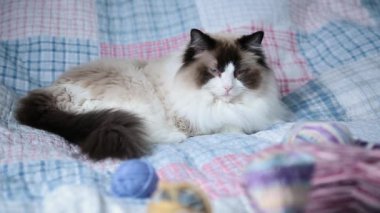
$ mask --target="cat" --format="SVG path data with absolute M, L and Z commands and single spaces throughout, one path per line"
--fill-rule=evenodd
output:
M 261 31 L 241 36 L 206 33 L 193 28 L 190 33 L 190 40 L 186 46 L 180 50 L 160 59 L 149 61 L 129 61 L 117 59 L 101 59 L 78 66 L 64 73 L 50 86 L 31 91 L 19 101 L 15 116 L 20 123 L 51 132 L 60 135 L 70 143 L 78 145 L 83 153 L 92 159 L 97 160 L 108 158 L 136 158 L 151 153 L 153 143 L 179 143 L 191 136 L 227 132 L 236 132 L 250 134 L 268 127 L 277 121 L 282 120 L 287 111 L 281 102 L 273 71 L 267 65 L 261 44 L 265 33 Z

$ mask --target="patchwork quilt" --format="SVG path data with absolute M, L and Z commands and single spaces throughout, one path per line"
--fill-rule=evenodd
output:
M 304 211 L 313 212 L 341 212 L 345 207 L 354 212 L 375 212 L 380 210 L 380 154 L 376 149 L 347 145 L 335 145 L 328 148 L 314 144 L 287 144 L 283 139 L 295 123 L 314 120 L 339 123 L 348 127 L 355 138 L 373 146 L 380 141 L 380 2 L 376 0 L 236 0 L 186 0 L 50 0 L 1 0 L 0 8 L 0 212 L 51 212 L 53 208 L 75 212 L 145 212 L 150 199 L 117 198 L 111 194 L 110 183 L 112 175 L 120 160 L 93 162 L 81 155 L 77 147 L 69 145 L 59 136 L 40 130 L 21 125 L 14 119 L 13 114 L 18 99 L 30 90 L 48 85 L 70 67 L 102 57 L 130 58 L 147 60 L 162 57 L 179 48 L 189 40 L 190 29 L 197 28 L 210 32 L 228 32 L 251 33 L 258 30 L 265 31 L 263 46 L 269 66 L 274 70 L 283 101 L 293 113 L 292 120 L 274 125 L 268 129 L 251 135 L 233 134 L 219 134 L 193 137 L 180 144 L 156 145 L 153 155 L 143 158 L 155 167 L 161 181 L 188 182 L 198 186 L 207 196 L 214 212 L 285 212 L 289 206 L 278 204 L 276 210 L 261 209 L 254 205 L 255 197 L 249 196 L 242 181 L 248 164 L 268 165 L 266 160 L 253 160 L 259 156 L 288 155 L 298 163 L 291 151 L 310 156 L 314 159 L 316 171 L 307 182 L 312 189 Z M 341 190 L 318 190 L 323 184 L 323 171 L 334 171 L 348 178 L 334 182 L 337 188 L 348 181 L 357 183 L 361 186 L 355 190 L 352 184 Z M 286 188 L 282 174 L 278 172 L 276 186 Z M 265 191 L 274 188 L 273 184 L 265 182 L 257 186 Z M 326 197 L 337 198 L 339 202 L 327 202 Z M 336 167 L 347 168 L 337 172 Z M 351 194 L 341 198 L 342 194 Z

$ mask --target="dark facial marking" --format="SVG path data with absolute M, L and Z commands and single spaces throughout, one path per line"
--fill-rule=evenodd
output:
M 237 46 L 230 44 L 226 44 L 220 43 L 222 44 L 219 44 L 215 51 L 215 57 L 217 61 L 217 68 L 222 72 L 224 72 L 225 67 L 230 63 L 234 64 L 235 68 L 238 65 L 241 59 L 240 51 Z
M 204 65 L 202 65 L 197 69 L 196 82 L 199 87 L 200 87 L 207 83 L 209 80 L 215 77 L 215 75 L 210 72 L 210 68 Z
M 198 86 L 201 86 L 205 84 L 211 79 L 215 77 L 220 77 L 228 63 L 233 63 L 235 67 L 237 67 L 241 58 L 239 50 L 236 46 L 218 41 L 217 41 L 216 45 L 215 50 L 211 51 L 211 53 L 215 58 L 217 60 L 217 64 L 216 67 L 208 67 L 205 65 L 201 65 L 198 69 L 196 80 Z
M 257 89 L 259 86 L 261 82 L 262 78 L 260 70 L 256 69 L 247 69 L 239 71 L 236 75 L 236 78 L 244 84 L 244 86 L 250 89 Z
M 182 58 L 184 66 L 188 65 L 189 64 L 194 61 L 194 57 L 196 54 L 196 53 L 194 49 L 195 48 L 188 47 L 185 51 L 184 55 L 183 56 L 183 60 Z
M 221 73 L 220 69 L 212 67 L 213 68 L 208 68 L 208 71 L 213 75 L 219 77 L 221 77 L 222 71 Z

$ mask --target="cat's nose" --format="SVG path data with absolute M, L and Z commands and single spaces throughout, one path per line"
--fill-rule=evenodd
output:
M 232 86 L 224 86 L 224 88 L 227 95 L 232 89 Z
M 226 91 L 230 91 L 232 88 L 232 86 L 230 85 L 226 86 L 224 86 L 224 88 Z

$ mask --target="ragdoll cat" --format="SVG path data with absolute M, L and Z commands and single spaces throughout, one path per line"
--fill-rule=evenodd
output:
M 190 136 L 223 132 L 239 132 L 248 134 L 266 128 L 283 117 L 285 111 L 281 103 L 273 72 L 267 66 L 261 46 L 264 33 L 260 31 L 248 35 L 240 36 L 208 34 L 194 28 L 190 33 L 191 39 L 185 49 L 158 60 L 146 62 L 115 60 L 117 59 L 102 59 L 76 67 L 60 76 L 51 86 L 32 91 L 25 97 L 21 99 L 15 116 L 21 123 L 57 134 L 65 138 L 68 142 L 79 145 L 83 153 L 96 160 L 107 158 L 130 158 L 139 157 L 150 152 L 152 143 L 170 143 L 181 142 Z

